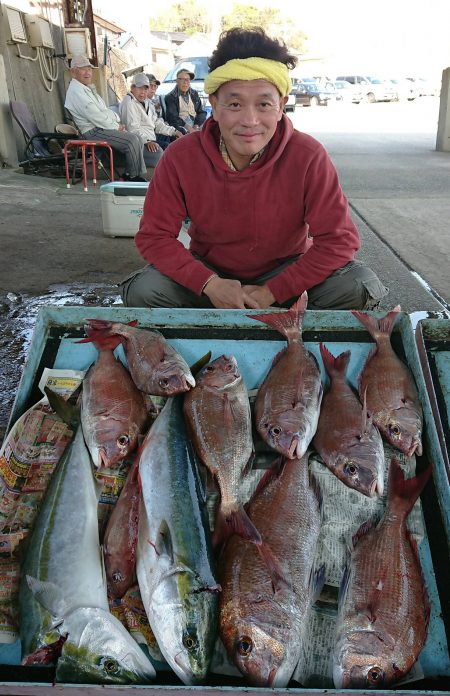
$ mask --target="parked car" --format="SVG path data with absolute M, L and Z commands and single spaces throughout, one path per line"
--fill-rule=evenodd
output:
M 363 93 L 364 100 L 370 103 L 381 101 L 395 101 L 397 98 L 397 93 L 393 85 L 390 81 L 384 80 L 378 77 L 359 75 L 341 75 L 336 77 L 338 81 L 343 80 L 347 81 L 354 85 L 358 85 L 361 89 Z
M 425 78 L 421 78 L 407 77 L 406 79 L 412 83 L 416 88 L 419 96 L 440 96 L 441 85 L 429 79 Z
M 397 100 L 406 100 L 411 101 L 415 99 L 419 96 L 419 91 L 416 86 L 415 83 L 409 80 L 400 78 L 392 78 L 391 81 L 397 93 Z
M 337 80 L 333 83 L 336 90 L 336 101 L 343 103 L 354 103 L 358 104 L 365 98 L 361 89 L 358 85 L 354 85 L 349 82 L 345 80 Z
M 296 86 L 296 105 L 307 106 L 328 105 L 330 101 L 335 100 L 335 91 L 321 86 L 316 80 L 303 78 Z
M 285 105 L 284 110 L 287 112 L 293 112 L 295 111 L 296 103 L 297 85 L 294 85 L 288 96 L 288 99 Z

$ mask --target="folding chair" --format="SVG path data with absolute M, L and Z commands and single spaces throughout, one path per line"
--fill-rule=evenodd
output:
M 36 174 L 46 170 L 51 171 L 60 175 L 65 173 L 65 163 L 63 151 L 63 146 L 65 141 L 73 136 L 62 133 L 48 133 L 40 131 L 33 117 L 25 103 L 18 101 L 10 101 L 10 107 L 11 113 L 21 129 L 25 139 L 24 160 L 19 162 L 19 166 L 23 167 L 24 171 Z
M 107 152 L 105 151 L 99 154 L 95 153 L 96 162 L 98 166 L 106 175 L 109 180 L 112 180 L 108 172 L 111 164 Z M 117 151 L 112 148 L 114 155 L 113 160 L 113 171 L 115 180 L 121 180 L 121 175 L 117 168 L 120 167 L 125 167 L 125 159 L 122 153 Z M 70 111 L 67 107 L 64 107 L 64 111 L 67 124 L 74 128 L 78 138 L 83 139 L 84 137 L 80 130 L 79 130 L 73 117 Z M 78 157 L 78 153 L 76 153 L 76 157 Z

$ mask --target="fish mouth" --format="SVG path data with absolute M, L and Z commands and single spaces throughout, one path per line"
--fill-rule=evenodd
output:
M 100 447 L 98 450 L 99 460 L 99 465 L 103 465 L 104 468 L 109 468 L 111 464 L 104 447 Z
M 189 373 L 185 375 L 185 379 L 188 386 L 187 388 L 192 387 L 192 388 L 196 386 L 196 382 L 195 379 L 191 373 Z
M 300 447 L 300 441 L 298 437 L 294 437 L 292 440 L 290 447 L 287 453 L 288 458 L 290 459 L 294 459 L 299 457 Z
M 384 488 L 382 482 L 378 481 L 378 479 L 374 479 L 370 487 L 368 494 L 370 498 L 377 497 L 381 497 L 383 494 L 383 490 Z
M 374 488 L 373 486 L 374 494 L 377 495 L 378 497 L 382 497 L 384 492 L 384 482 L 382 478 L 380 479 L 376 479 L 374 482 Z
M 423 451 L 422 444 L 420 440 L 414 440 L 411 446 L 411 447 L 406 453 L 408 457 L 412 457 L 415 453 L 419 456 L 421 456 Z

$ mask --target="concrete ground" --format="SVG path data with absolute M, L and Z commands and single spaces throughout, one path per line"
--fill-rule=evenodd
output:
M 448 222 L 450 218 L 450 153 L 438 153 L 434 149 L 438 99 L 424 98 L 416 103 L 337 106 L 299 109 L 292 117 L 295 125 L 323 142 L 335 163 L 362 239 L 360 257 L 373 267 L 390 291 L 382 306 L 387 309 L 400 303 L 403 311 L 444 312 L 450 308 L 450 275 L 448 271 Z M 0 359 L 3 367 L 0 376 L 0 437 L 7 423 L 38 308 L 47 303 L 101 305 L 119 302 L 116 282 L 143 264 L 131 237 L 107 237 L 103 233 L 99 188 L 83 192 L 82 183 L 66 190 L 65 179 L 28 175 L 9 170 L 0 170 L 0 253 L 2 258 L 0 281 L 0 316 L 2 323 L 0 342 Z

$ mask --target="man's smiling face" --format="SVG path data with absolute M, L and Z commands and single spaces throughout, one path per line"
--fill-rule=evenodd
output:
M 213 111 L 213 118 L 217 121 L 230 158 L 238 170 L 244 169 L 250 162 L 253 156 L 265 147 L 273 136 L 283 113 L 283 107 L 288 97 L 281 97 L 275 85 L 263 79 L 256 80 L 233 80 L 224 84 L 213 94 L 209 98 Z

